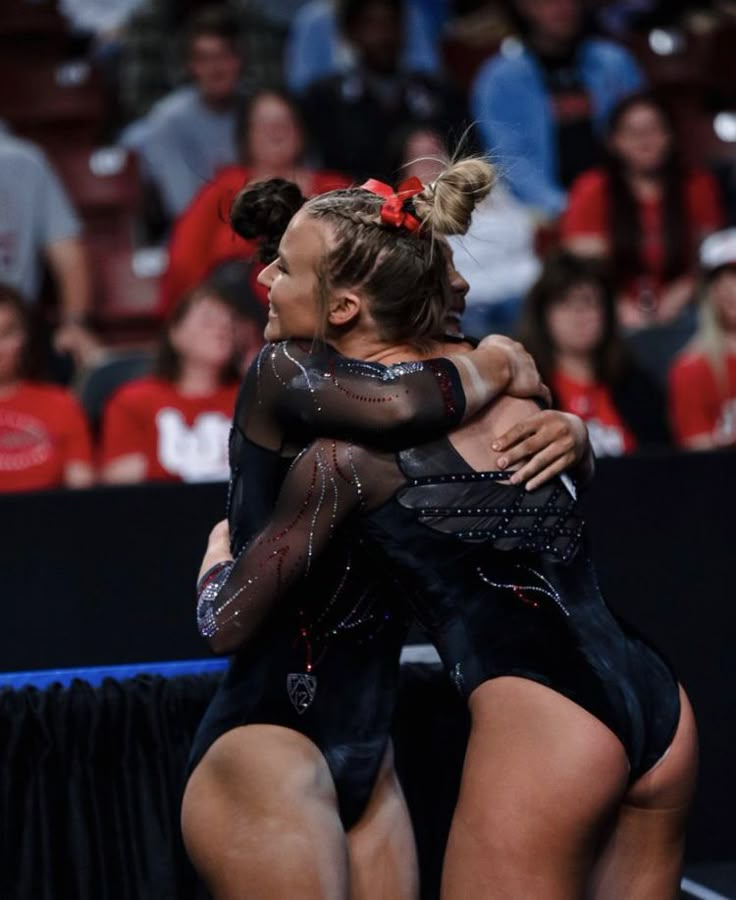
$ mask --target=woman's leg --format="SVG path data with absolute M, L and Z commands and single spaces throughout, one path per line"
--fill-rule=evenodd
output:
M 253 725 L 236 728 L 220 737 L 210 748 L 189 779 L 182 805 L 182 832 L 189 857 L 215 900 L 323 900 L 348 900 L 348 858 L 344 831 L 340 822 L 334 785 L 323 755 L 311 741 L 291 729 L 268 725 Z
M 627 785 L 629 766 L 622 744 L 599 720 L 563 696 L 546 687 L 523 678 L 503 677 L 483 683 L 471 696 L 472 728 L 464 766 L 460 795 L 449 837 L 442 883 L 442 900 L 575 900 L 582 897 L 603 832 L 615 814 Z
M 625 797 L 615 827 L 596 867 L 592 897 L 598 900 L 673 900 L 678 897 L 685 838 L 686 817 L 694 792 L 697 769 L 697 733 L 692 708 L 681 687 L 681 717 L 673 743 L 664 758 L 632 786 Z
M 360 820 L 348 833 L 348 847 L 350 871 L 350 900 L 416 900 L 419 893 L 418 865 L 411 821 L 403 794 L 393 763 L 393 748 L 389 745 L 368 805 Z

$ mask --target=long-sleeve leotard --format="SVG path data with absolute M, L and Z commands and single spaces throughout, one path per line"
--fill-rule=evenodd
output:
M 594 714 L 620 738 L 629 755 L 633 777 L 645 771 L 665 752 L 679 718 L 679 697 L 675 678 L 661 658 L 612 614 L 602 598 L 587 550 L 574 486 L 560 477 L 533 491 L 505 483 L 506 472 L 475 472 L 445 439 L 391 455 L 330 440 L 319 440 L 302 453 L 289 472 L 269 522 L 234 561 L 224 562 L 205 575 L 199 587 L 198 627 L 217 650 L 246 645 L 286 590 L 308 573 L 315 559 L 350 514 L 358 511 L 362 535 L 382 552 L 386 570 L 399 576 L 417 617 L 431 635 L 455 684 L 466 697 L 486 679 L 510 674 L 542 682 Z
M 406 629 L 406 614 L 395 599 L 396 587 L 382 569 L 374 566 L 361 541 L 346 530 L 298 587 L 285 598 L 279 611 L 259 632 L 259 639 L 236 653 L 194 739 L 189 767 L 195 767 L 216 739 L 234 727 L 266 722 L 297 730 L 314 742 L 327 760 L 337 791 L 344 828 L 349 828 L 364 811 L 385 753 L 397 689 L 399 653 Z M 346 360 L 325 344 L 293 342 L 267 346 L 247 375 L 237 403 L 230 443 L 231 478 L 227 502 L 232 552 L 238 555 L 272 514 L 281 482 L 293 457 L 320 431 L 355 435 L 368 442 L 398 446 L 415 441 L 415 432 L 440 434 L 457 425 L 466 408 L 464 387 L 453 364 L 446 360 L 388 368 Z M 349 709 L 343 704 L 346 681 L 353 692 Z
M 316 436 L 346 437 L 367 444 L 398 449 L 415 442 L 417 434 L 428 439 L 448 432 L 460 422 L 466 409 L 463 385 L 454 364 L 445 358 L 388 367 L 344 358 L 325 343 L 289 341 L 265 346 L 245 377 L 236 405 L 230 441 L 230 462 L 231 474 L 227 508 L 233 552 L 237 554 L 264 522 L 272 509 L 287 463 Z

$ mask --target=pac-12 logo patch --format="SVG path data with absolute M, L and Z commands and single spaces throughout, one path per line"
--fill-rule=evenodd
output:
M 293 706 L 300 715 L 304 713 L 311 705 L 315 697 L 317 685 L 317 680 L 315 676 L 305 673 L 291 673 L 287 675 L 287 688 L 288 694 Z

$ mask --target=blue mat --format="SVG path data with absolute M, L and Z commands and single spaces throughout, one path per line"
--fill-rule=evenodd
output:
M 228 663 L 228 659 L 205 659 L 168 662 L 156 662 L 83 668 L 73 668 L 3 673 L 0 674 L 0 689 L 17 690 L 28 687 L 44 689 L 55 683 L 65 687 L 75 680 L 82 680 L 97 686 L 109 677 L 118 680 L 133 678 L 139 675 L 157 675 L 169 678 L 180 676 L 213 673 L 224 671 Z
M 119 680 L 133 678 L 139 675 L 157 675 L 169 678 L 180 676 L 223 672 L 228 664 L 228 658 L 212 658 L 207 659 L 166 662 L 155 662 L 79 668 L 70 668 L 0 673 L 0 689 L 18 690 L 27 687 L 44 689 L 56 683 L 66 688 L 74 680 L 85 681 L 92 685 L 98 685 L 108 678 Z M 421 663 L 438 665 L 440 661 L 435 648 L 428 644 L 405 645 L 401 654 L 401 664 Z

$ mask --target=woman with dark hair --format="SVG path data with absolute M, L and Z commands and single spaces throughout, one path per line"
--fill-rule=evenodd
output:
M 228 477 L 227 441 L 239 378 L 236 362 L 236 317 L 230 304 L 211 285 L 203 284 L 186 295 L 172 312 L 162 332 L 154 375 L 129 382 L 111 397 L 104 412 L 102 436 L 102 481 L 109 483 L 132 483 L 150 480 L 172 480 L 195 481 L 224 480 Z
M 13 287 L 0 283 L 0 493 L 62 487 L 88 487 L 94 482 L 91 445 L 88 425 L 81 407 L 70 392 L 56 385 L 30 380 L 28 360 L 29 324 L 26 302 Z
M 518 332 L 519 338 L 535 359 L 545 382 L 551 387 L 555 405 L 582 418 L 588 427 L 591 442 L 597 455 L 619 455 L 643 446 L 669 443 L 664 396 L 656 384 L 634 361 L 619 332 L 612 291 L 600 262 L 561 251 L 547 258 L 540 276 L 527 295 Z
M 209 276 L 219 264 L 235 259 L 252 258 L 257 248 L 255 242 L 244 240 L 230 228 L 227 214 L 236 195 L 246 184 L 273 177 L 280 177 L 296 183 L 307 197 L 346 186 L 351 179 L 337 173 L 311 170 L 304 164 L 305 140 L 300 113 L 292 100 L 284 93 L 271 89 L 257 91 L 245 102 L 238 117 L 240 164 L 222 168 L 211 182 L 204 186 L 175 224 L 169 246 L 169 265 L 162 284 L 161 307 L 164 312 L 170 309 L 185 292 Z
M 288 614 L 282 595 L 308 573 L 322 550 L 350 532 L 367 547 L 376 568 L 397 578 L 411 607 L 436 644 L 448 673 L 471 710 L 471 734 L 445 862 L 442 893 L 446 900 L 503 898 L 672 900 L 678 888 L 687 812 L 694 788 L 697 746 L 693 713 L 670 668 L 652 648 L 615 618 L 602 599 L 587 549 L 575 483 L 564 475 L 530 491 L 497 467 L 495 437 L 539 410 L 534 400 L 500 397 L 486 410 L 437 441 L 419 433 L 416 445 L 398 453 L 325 438 L 314 442 L 293 463 L 265 525 L 233 559 L 225 522 L 215 528 L 201 569 L 197 613 L 199 629 L 216 652 L 238 651 L 240 661 L 259 656 L 275 621 Z M 418 291 L 402 325 L 371 290 L 390 241 L 414 242 L 417 257 L 429 252 L 433 235 L 467 226 L 473 206 L 488 190 L 488 167 L 476 161 L 456 164 L 426 190 L 411 191 L 412 202 L 374 182 L 364 186 L 363 196 L 314 198 L 292 221 L 281 242 L 278 259 L 260 275 L 269 288 L 272 334 L 328 333 L 332 342 L 358 356 L 418 362 L 439 346 L 431 340 L 438 310 L 431 292 Z M 248 792 L 238 794 L 253 775 L 234 732 L 211 758 L 207 753 L 190 780 L 185 835 L 203 856 L 230 841 L 261 830 L 248 809 Z M 346 715 L 373 708 L 375 695 L 346 660 L 340 702 Z M 308 711 L 322 688 L 308 657 L 300 694 Z M 274 386 L 266 365 L 251 386 L 266 397 Z M 409 896 L 382 891 L 377 865 L 373 898 Z M 575 473 L 583 484 L 591 474 L 588 465 Z M 238 895 L 224 887 L 217 900 Z M 325 613 L 325 597 L 314 610 Z
M 680 158 L 669 114 L 661 102 L 651 93 L 637 93 L 626 98 L 614 109 L 608 125 L 605 164 L 582 175 L 573 184 L 561 228 L 564 246 L 572 251 L 608 260 L 616 281 L 619 321 L 626 327 L 635 328 L 674 320 L 692 298 L 697 247 L 704 236 L 720 227 L 723 216 L 716 182 L 708 172 L 685 168 Z
M 397 684 L 399 650 L 405 633 L 405 615 L 396 599 L 401 588 L 378 567 L 364 544 L 347 529 L 325 557 L 311 566 L 308 582 L 293 592 L 247 653 L 237 653 L 195 739 L 182 815 L 183 835 L 192 860 L 216 898 L 239 897 L 242 883 L 253 885 L 253 894 L 277 898 L 414 898 L 417 891 L 413 842 L 407 812 L 392 764 L 389 731 Z M 268 518 L 288 463 L 315 433 L 358 434 L 367 442 L 389 448 L 408 444 L 416 435 L 439 435 L 504 390 L 527 395 L 543 391 L 527 355 L 509 340 L 491 339 L 474 352 L 458 343 L 437 348 L 462 355 L 387 367 L 362 344 L 360 360 L 346 358 L 314 335 L 331 341 L 336 328 L 316 326 L 312 313 L 315 291 L 320 303 L 351 309 L 357 295 L 369 290 L 384 333 L 426 343 L 444 330 L 449 291 L 445 258 L 430 242 L 413 240 L 406 229 L 375 225 L 375 196 L 363 189 L 324 195 L 336 239 L 328 256 L 334 272 L 323 289 L 300 279 L 305 260 L 282 249 L 276 264 L 293 287 L 289 307 L 271 305 L 265 337 L 274 340 L 303 333 L 309 339 L 269 345 L 246 379 L 237 405 L 231 442 L 230 536 L 234 553 L 240 553 Z M 530 458 L 519 478 L 550 477 L 577 459 L 587 445 L 580 423 L 556 412 L 541 412 L 536 425 L 503 447 L 507 458 Z M 303 202 L 296 186 L 273 182 L 244 190 L 233 213 L 234 226 L 281 234 Z M 453 189 L 452 168 L 425 190 L 427 196 Z M 355 323 L 346 330 L 359 342 L 364 328 Z M 412 296 L 425 299 L 421 315 L 416 316 Z M 276 215 L 292 210 L 279 229 Z M 274 837 L 263 845 L 264 827 Z

